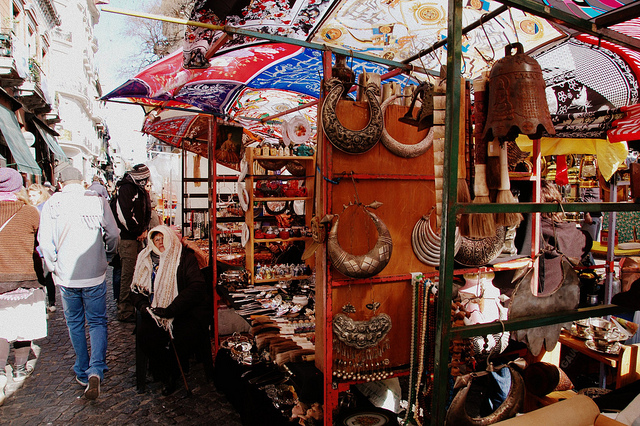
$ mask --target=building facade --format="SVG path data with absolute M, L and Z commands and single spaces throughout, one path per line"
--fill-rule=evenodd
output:
M 51 116 L 56 118 L 55 129 L 59 135 L 58 141 L 74 166 L 83 172 L 86 181 L 90 181 L 95 174 L 107 178 L 112 169 L 108 148 L 109 136 L 103 117 L 103 108 L 97 100 L 102 95 L 99 78 L 95 64 L 95 55 L 98 50 L 98 42 L 94 35 L 94 27 L 98 22 L 100 13 L 93 0 L 54 0 L 55 8 L 60 17 L 61 24 L 53 29 L 51 35 L 50 70 L 50 84 L 54 92 Z

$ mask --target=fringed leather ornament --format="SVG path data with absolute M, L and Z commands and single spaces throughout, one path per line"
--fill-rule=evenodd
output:
M 434 131 L 433 125 L 423 140 L 414 145 L 403 144 L 394 139 L 384 127 L 383 128 L 381 141 L 386 148 L 395 155 L 405 158 L 413 158 L 424 154 L 433 145 Z M 383 118 L 387 107 L 397 99 L 397 95 L 392 95 L 381 104 L 381 111 Z
M 359 154 L 367 151 L 374 147 L 381 138 L 383 127 L 383 121 L 382 114 L 378 100 L 380 88 L 370 83 L 366 88 L 365 92 L 370 108 L 370 118 L 368 123 L 362 130 L 354 130 L 348 129 L 341 124 L 336 113 L 336 108 L 344 89 L 343 83 L 339 79 L 333 78 L 327 82 L 327 95 L 322 106 L 322 124 L 325 135 L 329 139 L 333 146 L 340 150 L 350 154 Z
M 339 223 L 339 218 L 334 223 L 328 237 L 327 242 L 329 256 L 334 267 L 340 272 L 348 277 L 357 278 L 368 278 L 381 272 L 386 266 L 390 260 L 392 252 L 393 245 L 390 233 L 385 224 L 373 213 L 366 209 L 365 210 L 373 221 L 376 227 L 378 234 L 378 238 L 374 247 L 366 254 L 356 256 L 345 251 L 339 244 L 337 234 Z
M 533 276 L 533 267 L 529 266 L 516 271 L 513 281 L 517 283 L 512 295 L 508 313 L 508 318 L 510 319 L 535 315 L 542 315 L 571 310 L 578 307 L 580 296 L 580 280 L 569 261 L 563 256 L 562 261 L 563 280 L 561 285 L 550 294 L 542 296 L 534 296 L 531 289 L 531 283 Z M 544 344 L 545 349 L 549 352 L 553 350 L 559 338 L 560 332 L 563 327 L 569 328 L 570 322 L 514 331 L 512 335 L 517 340 L 526 343 L 531 353 L 535 356 L 539 354 Z

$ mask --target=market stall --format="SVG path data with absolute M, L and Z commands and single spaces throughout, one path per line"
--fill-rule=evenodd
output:
M 246 244 L 290 243 L 294 227 L 281 223 L 283 214 L 269 226 L 257 225 L 256 201 L 261 209 L 289 209 L 304 217 L 300 238 L 305 244 L 300 260 L 313 271 L 298 275 L 285 271 L 262 279 L 315 287 L 314 363 L 321 375 L 325 425 L 347 409 L 339 403 L 354 385 L 409 375 L 407 421 L 443 424 L 449 406 L 460 402 L 449 400 L 449 378 L 474 369 L 467 346 L 479 336 L 497 336 L 491 348 L 480 345 L 479 361 L 501 348 L 504 333 L 544 325 L 559 331 L 563 322 L 615 312 L 616 307 L 606 306 L 586 311 L 567 304 L 538 316 L 525 312 L 505 319 L 499 311 L 486 325 L 466 323 L 452 284 L 489 267 L 503 248 L 507 228 L 515 226 L 511 214 L 559 211 L 558 204 L 541 204 L 538 194 L 532 203 L 514 203 L 507 172 L 496 188 L 477 186 L 484 165 L 488 173 L 496 160 L 502 168 L 508 166 L 507 138 L 497 152 L 488 152 L 478 128 L 477 91 L 472 98 L 471 81 L 515 39 L 526 49 L 560 37 L 563 31 L 539 17 L 487 3 L 479 8 L 454 3 L 410 11 L 408 2 L 395 2 L 375 17 L 347 2 L 301 2 L 302 9 L 283 11 L 293 18 L 291 27 L 265 11 L 250 9 L 242 22 L 230 19 L 231 28 L 208 24 L 201 26 L 238 37 L 214 54 L 205 70 L 184 67 L 179 52 L 162 60 L 104 97 L 125 97 L 157 109 L 145 125 L 149 134 L 221 162 L 237 164 L 244 187 L 238 190 L 238 202 L 245 205 Z M 253 332 L 253 342 L 231 341 L 239 362 L 252 362 L 256 348 L 268 346 L 271 356 L 307 349 L 283 337 L 287 324 L 249 316 L 250 326 L 273 331 L 267 345 Z M 521 131 L 532 139 L 532 177 L 539 191 L 541 155 L 564 155 L 567 143 L 538 142 L 537 122 L 533 132 Z M 603 174 L 612 174 L 623 160 L 624 144 L 582 143 L 581 153 L 602 155 Z M 302 118 L 312 137 L 299 144 L 312 152 L 290 155 L 295 136 L 289 132 L 290 115 Z M 636 48 L 636 40 L 598 31 L 556 9 L 549 15 L 566 19 L 570 26 Z M 267 272 L 257 266 L 255 252 L 247 251 L 249 280 L 231 292 L 243 297 Z M 279 304 L 255 306 L 246 313 L 287 309 L 290 314 L 295 303 L 283 304 L 289 285 L 276 289 Z M 472 237 L 470 230 L 484 229 L 473 221 L 498 211 L 502 220 L 485 235 Z M 450 11 L 446 50 L 427 43 L 445 35 L 428 23 L 446 23 L 447 7 Z M 230 143 L 214 129 L 231 124 L 242 127 L 240 139 Z M 603 205 L 562 204 L 565 211 L 595 211 Z M 301 215 L 285 203 L 299 198 L 309 204 Z M 634 203 L 604 205 L 606 211 L 638 209 Z M 293 161 L 313 161 L 296 174 L 286 164 Z M 533 279 L 512 290 L 517 294 L 527 289 L 536 297 Z M 196 123 L 208 114 L 206 139 Z M 474 198 L 465 198 L 457 190 L 469 186 Z M 169 114 L 161 109 L 182 108 L 186 114 Z M 536 9 L 528 3 L 518 5 L 531 14 Z M 550 117 L 544 131 L 555 133 Z M 397 11 L 404 25 L 383 25 L 398 20 Z M 261 44 L 246 35 L 270 40 Z M 527 346 L 537 356 L 540 345 Z M 536 241 L 540 230 L 535 224 L 532 231 Z M 367 330 L 352 335 L 353 326 Z M 499 104 L 484 111 L 499 112 Z M 518 371 L 510 363 L 503 371 Z M 271 33 L 288 33 L 287 40 Z M 554 337 L 547 335 L 549 351 Z M 359 20 L 368 26 L 353 27 Z M 460 224 L 469 219 L 469 230 Z M 524 267 L 537 274 L 528 262 Z

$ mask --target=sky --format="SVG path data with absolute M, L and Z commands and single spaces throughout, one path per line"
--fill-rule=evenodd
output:
M 131 18 L 123 15 L 106 12 L 101 12 L 98 24 L 94 28 L 94 34 L 98 41 L 98 50 L 96 57 L 103 94 L 108 93 L 122 84 L 133 75 L 127 75 L 122 69 L 131 69 L 125 65 L 131 60 L 139 46 L 139 42 L 131 39 L 130 35 L 125 34 L 126 27 L 131 24 Z M 131 157 L 132 165 L 146 161 L 146 145 L 147 137 L 140 132 L 144 117 L 142 107 L 135 105 L 129 105 L 107 102 L 104 114 L 111 138 L 111 143 L 115 143 L 120 147 L 122 156 L 126 159 Z M 155 2 L 152 0 L 139 0 L 135 2 L 128 0 L 111 0 L 109 6 L 122 9 L 142 11 L 143 6 Z

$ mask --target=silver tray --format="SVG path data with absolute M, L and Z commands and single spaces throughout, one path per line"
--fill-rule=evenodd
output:
M 587 348 L 603 354 L 612 355 L 618 355 L 620 352 L 622 347 L 620 343 L 619 342 L 615 342 L 609 346 L 606 350 L 602 350 L 596 347 L 595 343 L 591 340 L 586 340 L 585 344 Z

